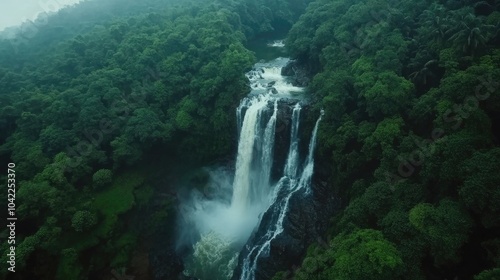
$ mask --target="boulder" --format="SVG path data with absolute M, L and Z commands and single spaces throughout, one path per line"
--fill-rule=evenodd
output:
M 295 71 L 296 63 L 294 60 L 290 60 L 281 70 L 281 75 L 284 76 L 292 77 L 295 75 Z
M 310 83 L 309 74 L 305 68 L 301 66 L 298 62 L 294 60 L 290 60 L 282 69 L 281 71 L 281 75 L 285 76 L 290 77 L 291 83 L 295 86 L 305 87 L 306 86 Z

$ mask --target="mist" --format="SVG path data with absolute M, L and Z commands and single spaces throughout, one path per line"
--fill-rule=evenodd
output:
M 9 27 L 13 27 L 18 26 L 27 21 L 34 21 L 44 14 L 50 14 L 56 12 L 65 7 L 82 2 L 82 0 L 53 0 L 49 1 L 37 0 L 26 0 L 21 2 L 14 0 L 4 0 L 0 2 L 0 31 L 1 31 Z
M 213 275 L 218 275 L 228 280 L 237 262 L 238 252 L 244 244 L 257 224 L 260 210 L 262 212 L 262 207 L 255 206 L 242 213 L 237 211 L 231 206 L 233 182 L 233 175 L 229 169 L 219 167 L 217 168 L 206 168 L 210 178 L 203 190 L 194 189 L 190 186 L 186 187 L 192 189 L 191 193 L 182 198 L 180 202 L 181 208 L 179 213 L 180 217 L 178 240 L 177 245 L 178 250 L 187 249 L 192 251 L 186 259 L 186 274 L 192 275 L 202 279 L 212 279 Z

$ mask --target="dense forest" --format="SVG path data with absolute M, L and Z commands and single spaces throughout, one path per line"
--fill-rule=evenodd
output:
M 328 234 L 310 246 L 305 257 L 294 266 L 275 275 L 273 280 L 298 279 L 500 279 L 500 2 L 464 0 L 389 1 L 375 0 L 223 0 L 211 1 L 167 0 L 85 1 L 21 26 L 15 38 L 0 38 L 0 162 L 3 169 L 15 162 L 16 182 L 16 273 L 7 272 L 9 243 L 1 241 L 2 278 L 11 279 L 114 279 L 116 271 L 125 268 L 139 279 L 175 279 L 154 277 L 153 262 L 141 258 L 157 246 L 152 241 L 160 231 L 165 239 L 171 238 L 176 208 L 176 182 L 202 182 L 207 178 L 199 167 L 232 158 L 237 144 L 235 109 L 250 89 L 245 73 L 258 61 L 248 46 L 252 41 L 286 30 L 286 51 L 311 78 L 306 90 L 313 111 L 326 110 L 319 129 L 315 176 L 326 182 L 330 191 L 340 202 L 340 208 L 330 220 Z M 8 177 L 2 170 L 2 194 L 7 194 Z M 1 199 L 0 208 L 7 209 L 8 199 Z M 3 239 L 10 233 L 4 228 L 1 232 Z M 313 125 L 316 117 L 309 116 L 307 121 Z
M 314 78 L 309 88 L 319 107 L 327 108 L 328 123 L 321 126 L 320 152 L 325 174 L 337 196 L 342 198 L 345 208 L 332 218 L 328 245 L 311 247 L 294 279 L 473 279 L 500 279 L 500 172 L 500 98 L 499 94 L 500 68 L 500 14 L 498 1 L 318 1 L 310 4 L 306 12 L 290 31 L 287 42 L 290 53 L 307 67 Z

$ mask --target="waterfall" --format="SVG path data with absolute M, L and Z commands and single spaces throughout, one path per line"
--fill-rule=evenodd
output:
M 252 170 L 252 163 L 254 159 L 255 144 L 258 137 L 263 134 L 261 125 L 263 113 L 267 108 L 268 103 L 272 98 L 268 95 L 258 95 L 247 100 L 248 107 L 242 122 L 238 147 L 235 176 L 233 186 L 232 206 L 234 210 L 240 213 L 248 210 L 249 204 L 253 200 L 261 200 L 262 198 L 251 195 L 257 193 L 256 188 L 262 188 L 267 186 L 256 186 L 252 183 L 255 170 Z M 273 149 L 267 145 L 272 141 L 260 141 L 261 146 L 256 150 L 264 151 Z M 276 122 L 271 119 L 269 122 Z M 262 191 L 257 192 L 262 194 Z
M 297 172 L 299 160 L 298 147 L 299 141 L 298 137 L 298 133 L 300 114 L 301 107 L 299 103 L 297 103 L 294 108 L 292 114 L 292 122 L 291 129 L 290 146 L 289 151 L 285 167 L 285 175 L 290 178 L 295 178 Z
M 323 109 L 315 124 L 309 145 L 308 155 L 305 161 L 304 168 L 298 181 L 289 176 L 289 168 L 285 168 L 285 174 L 275 187 L 273 203 L 273 211 L 279 213 L 275 223 L 271 223 L 264 237 L 252 248 L 244 259 L 242 269 L 241 280 L 254 280 L 257 267 L 257 261 L 263 254 L 268 255 L 270 251 L 270 247 L 271 243 L 277 236 L 283 232 L 283 222 L 288 210 L 288 206 L 291 198 L 294 194 L 301 190 L 306 194 L 310 192 L 311 179 L 313 174 L 314 166 L 314 152 L 318 127 L 323 115 Z M 277 197 L 288 183 L 288 194 L 280 201 Z M 288 159 L 293 158 L 295 152 L 294 143 L 291 143 Z M 290 168 L 295 165 L 293 160 L 287 160 L 287 166 L 290 161 Z M 297 115 L 300 110 L 297 106 L 294 110 L 297 109 Z M 292 138 L 294 135 L 293 127 L 292 123 Z
M 321 110 L 320 116 L 316 122 L 311 138 L 311 140 L 309 144 L 309 150 L 304 169 L 300 180 L 299 185 L 302 185 L 307 186 L 306 188 L 306 192 L 308 195 L 311 191 L 310 185 L 314 169 L 314 152 L 316 144 L 317 133 L 320 121 L 321 121 L 322 117 L 324 114 L 324 110 Z
M 243 98 L 236 110 L 236 118 L 238 141 L 234 177 L 226 171 L 211 172 L 210 179 L 212 191 L 217 194 L 210 198 L 195 190 L 189 200 L 182 207 L 183 219 L 187 221 L 186 231 L 194 232 L 195 240 L 191 242 L 193 251 L 186 261 L 186 274 L 197 277 L 201 280 L 229 280 L 240 256 L 242 269 L 241 280 L 254 280 L 258 260 L 261 256 L 268 255 L 271 243 L 283 230 L 283 222 L 287 214 L 289 202 L 292 196 L 300 191 L 309 189 L 314 165 L 314 149 L 317 130 L 321 117 L 317 121 L 312 135 L 308 155 L 302 164 L 299 153 L 299 136 L 300 118 L 302 107 L 300 103 L 302 88 L 293 86 L 281 74 L 281 69 L 289 60 L 278 59 L 271 63 L 258 63 L 254 70 L 247 73 L 252 91 L 250 95 Z M 290 143 L 284 165 L 282 177 L 276 184 L 271 175 L 275 163 L 274 150 L 278 119 L 284 123 L 289 121 L 279 118 L 282 108 L 291 102 L 293 107 L 286 107 L 285 110 L 292 110 L 290 128 Z M 255 243 L 246 255 L 239 256 L 241 249 L 258 226 L 265 211 L 272 213 L 272 220 L 264 226 L 267 233 Z M 280 103 L 283 99 L 289 101 Z
M 242 116 L 243 110 L 246 106 L 246 102 L 245 104 L 246 99 L 243 99 L 238 107 L 236 112 L 237 128 L 238 137 L 240 136 L 240 132 L 242 127 Z
M 264 203 L 269 191 L 270 176 L 273 160 L 273 156 L 275 137 L 275 130 L 276 122 L 278 111 L 278 101 L 277 98 L 274 102 L 274 109 L 273 114 L 270 119 L 265 129 L 264 136 L 263 146 L 261 159 L 261 173 L 259 177 L 259 185 L 255 188 L 257 193 L 257 202 Z

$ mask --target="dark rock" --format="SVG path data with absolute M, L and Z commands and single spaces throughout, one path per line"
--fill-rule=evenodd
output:
M 153 270 L 153 279 L 157 280 L 170 279 L 174 279 L 178 278 L 177 276 L 181 275 L 184 268 L 183 263 L 181 259 L 177 254 L 172 246 L 169 247 L 155 246 L 152 251 L 150 255 L 150 260 Z
M 288 115 L 290 119 L 291 119 L 293 108 L 299 101 L 302 108 L 302 112 L 305 113 L 300 115 L 305 115 L 309 106 L 308 104 L 309 104 L 308 100 L 304 99 L 294 98 L 282 98 L 279 100 L 279 104 L 284 106 L 288 106 L 290 110 Z
M 281 71 L 281 75 L 285 76 L 290 77 L 291 81 L 291 83 L 295 86 L 305 87 L 310 83 L 309 74 L 305 68 L 300 65 L 297 61 L 291 60 L 283 67 Z
M 163 280 L 178 279 L 181 277 L 184 270 L 184 265 L 182 257 L 177 248 L 176 242 L 174 237 L 172 224 L 176 224 L 176 215 L 171 215 L 171 218 L 165 220 L 157 229 L 151 238 L 152 238 L 151 243 L 154 244 L 150 249 L 149 256 L 149 261 L 151 266 L 152 278 L 156 280 Z
M 278 94 L 278 92 L 276 88 L 272 87 L 268 89 L 270 90 L 269 91 L 273 94 Z
M 295 70 L 296 62 L 292 60 L 289 62 L 282 68 L 281 73 L 282 76 L 287 76 L 291 77 L 295 75 Z
M 268 87 L 273 87 L 276 83 L 276 81 L 271 81 L 273 82 L 269 82 L 267 86 Z
M 305 87 L 309 85 L 310 81 L 310 80 L 306 73 L 301 70 L 302 71 L 297 71 L 297 74 L 294 81 L 292 81 L 292 84 L 296 86 Z
M 291 120 L 294 106 L 300 101 L 302 107 L 301 116 L 305 116 L 309 111 L 309 105 L 303 99 L 289 98 L 281 98 L 278 102 L 278 112 L 275 132 L 274 161 L 271 172 L 272 180 L 275 182 L 281 178 L 286 161 L 290 144 Z M 307 141 L 302 141 L 305 145 L 307 150 Z M 270 109 L 272 108 L 273 104 L 271 104 Z
M 270 280 L 278 271 L 286 271 L 299 265 L 306 252 L 309 245 L 320 240 L 324 240 L 324 236 L 328 228 L 329 217 L 334 213 L 336 202 L 332 196 L 328 185 L 318 184 L 312 184 L 311 194 L 306 194 L 302 190 L 297 192 L 291 197 L 286 217 L 283 222 L 284 231 L 271 242 L 270 251 L 268 255 L 261 255 L 257 262 L 257 269 L 255 275 L 255 280 Z M 264 215 L 261 224 L 256 232 L 241 252 L 238 266 L 235 271 L 232 279 L 235 280 L 239 279 L 242 269 L 243 258 L 247 256 L 249 248 L 253 248 L 254 244 L 259 244 L 259 240 L 267 233 L 268 227 L 276 221 L 277 206 L 273 205 Z M 288 195 L 284 192 L 280 197 Z

